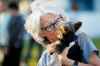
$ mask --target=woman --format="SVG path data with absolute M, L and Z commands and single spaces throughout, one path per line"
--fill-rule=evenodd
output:
M 78 33 L 77 35 L 78 37 L 77 41 L 78 39 L 78 43 L 81 48 L 83 51 L 84 61 L 82 62 L 78 62 L 67 57 L 66 56 L 68 53 L 68 51 L 70 47 L 69 48 L 65 48 L 61 54 L 58 54 L 54 51 L 56 51 L 56 46 L 60 44 L 60 41 L 58 40 L 55 41 L 55 39 L 52 43 L 52 40 L 48 43 L 43 42 L 47 39 L 44 38 L 44 35 L 49 34 L 46 36 L 51 37 L 48 39 L 55 38 L 53 39 L 58 38 L 59 38 L 59 34 L 61 39 L 62 35 L 61 33 L 56 33 L 55 35 L 56 30 L 60 29 L 62 27 L 59 27 L 63 25 L 68 21 L 66 21 L 67 19 L 65 18 L 57 21 L 57 25 L 52 28 L 51 25 L 52 23 L 56 21 L 57 17 L 59 17 L 59 15 L 66 17 L 61 13 L 65 13 L 60 11 L 56 8 L 55 10 L 53 9 L 49 10 L 51 9 L 47 10 L 49 9 L 43 9 L 43 7 L 39 8 L 38 6 L 32 13 L 29 17 L 26 22 L 25 27 L 28 33 L 30 33 L 30 34 L 33 38 L 36 41 L 44 47 L 47 49 L 43 52 L 43 53 L 39 61 L 38 66 L 62 66 L 62 65 L 66 66 L 70 66 L 74 65 L 77 66 L 75 65 L 82 66 L 98 66 L 100 65 L 99 61 L 100 63 L 100 60 L 97 54 L 98 50 L 97 49 L 92 42 L 86 35 L 87 34 L 82 33 Z M 45 30 L 49 31 L 48 33 L 42 34 L 42 37 L 41 35 L 41 31 L 42 31 Z M 71 30 L 75 30 L 73 26 L 73 25 L 68 26 L 73 29 Z M 42 28 L 44 27 L 45 29 L 41 29 L 42 26 Z M 63 30 L 64 29 L 60 30 L 63 31 Z M 58 24 L 61 23 L 60 25 Z M 52 32 L 53 30 L 53 34 Z

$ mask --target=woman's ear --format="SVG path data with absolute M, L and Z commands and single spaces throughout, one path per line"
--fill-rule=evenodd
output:
M 74 24 L 75 32 L 82 26 L 82 22 L 79 21 Z

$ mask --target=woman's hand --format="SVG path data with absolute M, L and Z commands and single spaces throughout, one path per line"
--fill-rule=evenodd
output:
M 72 66 L 74 62 L 74 61 L 68 58 L 67 55 L 70 48 L 68 46 L 67 49 L 66 47 L 62 53 L 58 55 L 58 58 L 60 62 L 62 65 L 63 66 Z
M 60 62 L 66 66 L 72 66 L 73 65 L 75 61 L 70 59 L 67 57 L 69 49 L 76 43 L 72 42 L 71 42 L 69 46 L 70 47 L 66 47 L 61 54 L 58 55 L 58 58 Z

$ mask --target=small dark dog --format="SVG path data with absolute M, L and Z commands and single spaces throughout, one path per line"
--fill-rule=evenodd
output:
M 82 54 L 83 52 L 78 43 L 77 39 L 78 39 L 77 35 L 75 35 L 75 33 L 80 27 L 82 23 L 81 22 L 77 22 L 77 23 L 72 24 L 74 25 L 70 25 L 68 26 L 72 26 L 73 29 L 74 27 L 74 31 L 71 29 L 70 30 L 71 27 L 70 28 L 66 26 L 64 27 L 66 32 L 67 33 L 63 34 L 63 38 L 60 40 L 61 42 L 62 43 L 57 46 L 57 51 L 59 54 L 62 53 L 65 48 L 69 46 L 70 43 L 74 41 L 76 43 L 69 49 L 67 57 L 76 61 L 78 61 L 82 62 L 83 60 L 82 61 L 83 57 L 82 55 L 84 54 Z

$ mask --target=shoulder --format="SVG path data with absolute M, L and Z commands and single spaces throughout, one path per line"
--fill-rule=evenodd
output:
M 41 56 L 45 56 L 49 55 L 48 51 L 46 50 L 44 50 Z
M 43 52 L 39 60 L 38 64 L 40 65 L 45 63 L 46 64 L 47 59 L 48 61 L 48 55 L 49 57 L 47 50 L 43 51 Z
M 88 37 L 86 33 L 82 32 L 77 32 L 76 35 L 77 35 L 79 39 L 87 39 Z
M 78 37 L 78 43 L 81 47 L 86 46 L 91 44 L 91 40 L 87 35 L 86 33 L 82 32 L 77 32 L 77 34 L 76 34 Z

